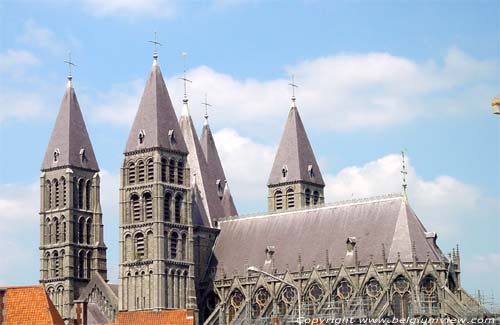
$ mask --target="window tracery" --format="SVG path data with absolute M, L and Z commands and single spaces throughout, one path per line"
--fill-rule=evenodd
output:
M 234 289 L 234 290 L 231 295 L 228 302 L 229 306 L 229 317 L 228 321 L 231 322 L 235 319 L 236 316 L 243 306 L 245 298 L 242 292 L 238 289 Z
M 257 318 L 261 316 L 262 316 L 263 313 L 269 302 L 270 302 L 271 296 L 269 292 L 266 288 L 262 287 L 258 288 L 254 296 L 252 303 L 252 314 L 253 318 Z
M 400 276 L 392 283 L 392 296 L 391 307 L 393 311 L 395 318 L 400 319 L 404 319 L 411 316 L 411 299 L 410 284 L 408 280 L 402 276 Z

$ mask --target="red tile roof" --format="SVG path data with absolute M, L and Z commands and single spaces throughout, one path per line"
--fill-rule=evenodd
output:
M 165 310 L 161 311 L 143 311 L 121 312 L 118 315 L 118 319 L 116 325 L 135 325 L 139 324 L 158 325 L 194 325 L 195 322 L 192 310 Z
M 4 310 L 5 314 L 4 325 L 64 325 L 64 322 L 53 304 L 46 293 L 44 288 L 40 284 L 35 286 L 15 287 L 5 287 L 0 289 L 7 290 L 5 291 Z

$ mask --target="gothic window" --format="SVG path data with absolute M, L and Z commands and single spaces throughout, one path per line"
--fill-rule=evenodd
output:
M 129 165 L 128 170 L 128 178 L 129 184 L 134 184 L 135 182 L 135 165 L 132 161 Z
M 305 202 L 306 206 L 309 206 L 311 202 L 311 193 L 310 189 L 306 189 L 305 192 Z
M 151 219 L 153 216 L 153 202 L 151 194 L 148 192 L 143 194 L 143 198 L 145 206 L 145 214 L 147 219 Z
M 55 196 L 55 207 L 59 207 L 60 203 L 60 192 L 59 183 L 57 179 L 54 179 L 53 181 Z
M 66 206 L 67 204 L 67 194 L 66 190 L 67 190 L 66 180 L 63 176 L 61 179 L 62 190 L 63 202 L 63 206 Z
M 148 181 L 153 181 L 154 179 L 154 166 L 153 159 L 149 159 L 147 162 L 147 177 Z
M 313 196 L 313 205 L 318 205 L 319 201 L 319 193 L 318 191 L 314 191 Z
M 78 264 L 77 273 L 79 278 L 84 278 L 85 272 L 84 274 L 85 260 L 85 252 L 81 250 L 78 256 Z
M 333 293 L 333 304 L 335 313 L 338 317 L 342 317 L 347 316 L 347 306 L 352 295 L 354 290 L 351 284 L 347 280 L 343 280 L 339 282 L 339 283 Z
M 60 239 L 60 224 L 58 219 L 56 218 L 53 219 L 53 220 L 55 231 L 55 243 L 59 243 Z
M 163 212 L 164 214 L 164 221 L 171 221 L 171 207 L 172 195 L 168 192 L 166 192 L 164 196 L 163 206 L 164 210 Z
M 86 221 L 86 242 L 87 244 L 91 244 L 92 242 L 92 219 L 90 218 L 89 217 Z
M 51 182 L 49 181 L 47 181 L 47 208 L 50 209 L 52 208 L 52 191 Z
M 229 316 L 228 322 L 231 323 L 235 318 L 238 313 L 241 309 L 243 307 L 245 298 L 243 294 L 239 289 L 235 289 L 231 294 L 229 298 L 228 304 L 229 306 L 229 313 L 228 318 Z
M 425 314 L 432 315 L 439 313 L 439 304 L 437 288 L 438 288 L 436 280 L 432 276 L 428 276 L 424 278 L 420 287 L 421 297 L 422 310 L 423 310 Z
M 379 281 L 374 278 L 372 278 L 364 285 L 363 296 L 364 303 L 365 309 L 366 314 L 370 314 L 374 307 L 382 292 L 382 288 L 379 282 Z
M 142 160 L 137 163 L 138 173 L 138 181 L 139 183 L 143 183 L 145 179 L 145 170 L 144 163 Z
M 283 207 L 283 197 L 282 192 L 281 190 L 277 190 L 274 195 L 275 202 L 275 206 L 276 210 L 281 210 Z
M 83 204 L 84 188 L 84 184 L 83 179 L 80 179 L 78 182 L 78 208 L 82 209 L 83 208 Z
M 286 193 L 287 201 L 287 208 L 293 208 L 295 207 L 294 194 L 294 190 L 290 188 L 291 189 L 288 189 Z
M 138 259 L 142 259 L 144 256 L 145 252 L 144 235 L 141 233 L 139 233 L 135 235 L 135 246 L 136 258 Z
M 252 317 L 254 318 L 258 318 L 262 316 L 264 312 L 265 309 L 270 301 L 271 297 L 269 292 L 266 288 L 262 287 L 260 287 L 255 293 L 252 303 Z
M 90 250 L 87 254 L 86 261 L 86 278 L 90 279 L 91 275 L 92 267 L 92 253 Z
M 175 162 L 174 160 L 170 160 L 169 165 L 169 181 L 170 183 L 174 183 L 175 181 Z
M 85 222 L 83 217 L 82 216 L 79 220 L 78 225 L 78 242 L 80 243 L 84 243 L 84 236 Z
M 316 282 L 310 286 L 306 292 L 305 297 L 307 307 L 306 309 L 308 313 L 308 315 L 313 315 L 318 313 L 320 303 L 323 298 L 324 294 L 324 289 Z
M 91 200 L 91 182 L 89 179 L 86 183 L 85 190 L 85 195 L 86 209 L 89 210 L 90 210 Z
M 161 180 L 162 182 L 166 182 L 167 180 L 167 170 L 168 164 L 166 159 L 164 158 L 162 158 L 161 161 Z
M 140 221 L 141 209 L 140 204 L 140 200 L 138 195 L 134 194 L 131 197 L 131 204 L 133 220 L 136 221 Z
M 184 180 L 184 166 L 183 162 L 178 162 L 177 171 L 177 183 L 181 185 L 183 184 Z
M 278 306 L 279 308 L 279 314 L 282 315 L 288 315 L 292 312 L 292 307 L 295 303 L 297 299 L 297 293 L 296 289 L 290 286 L 286 286 L 281 292 L 279 298 Z
M 177 252 L 178 238 L 179 238 L 177 233 L 176 232 L 172 232 L 170 238 L 170 258 L 172 259 L 176 259 L 177 257 Z
M 182 201 L 183 199 L 181 195 L 177 195 L 175 198 L 175 212 L 174 210 L 175 216 L 175 221 L 176 223 L 180 223 L 181 221 L 182 203 Z
M 392 292 L 391 307 L 393 311 L 395 319 L 405 319 L 411 316 L 411 298 L 410 285 L 409 281 L 402 276 L 400 276 L 392 283 Z

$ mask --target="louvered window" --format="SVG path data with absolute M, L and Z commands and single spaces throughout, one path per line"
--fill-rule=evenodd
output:
M 139 197 L 136 195 L 131 196 L 132 210 L 133 220 L 136 221 L 140 221 L 140 218 L 141 210 Z
M 164 221 L 170 221 L 171 217 L 171 195 L 170 193 L 166 193 L 164 197 L 164 203 L 163 208 L 164 206 Z
M 313 196 L 313 205 L 318 205 L 319 201 L 319 193 L 318 191 L 314 191 Z
M 283 207 L 283 196 L 281 191 L 279 190 L 275 192 L 275 207 L 277 210 L 281 210 Z
M 174 183 L 175 181 L 175 161 L 171 160 L 169 164 L 169 181 L 170 183 Z
M 154 164 L 152 159 L 149 159 L 147 163 L 147 177 L 148 181 L 153 181 L 154 179 Z
M 67 204 L 67 196 L 66 189 L 67 191 L 66 182 L 65 178 L 62 178 L 61 181 L 62 186 L 63 202 L 63 206 L 66 206 Z
M 309 206 L 311 202 L 311 191 L 308 189 L 306 189 L 305 192 L 305 202 L 306 206 Z
M 178 184 L 182 185 L 184 181 L 184 164 L 181 162 L 179 162 L 178 165 L 177 170 L 178 168 L 178 173 L 177 180 Z
M 181 222 L 181 218 L 182 200 L 182 196 L 178 195 L 175 199 L 175 221 L 176 223 L 180 223 Z
M 287 207 L 290 208 L 294 208 L 295 206 L 294 197 L 294 193 L 293 189 L 288 189 L 287 192 Z
M 136 258 L 143 258 L 144 256 L 145 251 L 144 236 L 142 233 L 138 233 L 135 237 L 136 253 Z
M 170 246 L 170 258 L 172 259 L 176 259 L 177 257 L 177 252 L 178 238 L 178 234 L 175 232 L 174 231 L 171 235 Z
M 144 163 L 145 162 L 141 161 L 139 162 L 138 163 L 138 182 L 140 183 L 144 182 L 145 178 L 145 174 Z
M 54 180 L 54 184 L 55 194 L 55 207 L 59 207 L 60 203 L 60 191 L 59 184 L 57 180 Z
M 153 216 L 153 201 L 150 193 L 145 193 L 144 196 L 145 207 L 146 217 L 147 219 L 151 219 Z
M 167 169 L 168 165 L 167 160 L 163 158 L 161 161 L 161 180 L 162 182 L 166 182 L 167 180 Z
M 134 163 L 130 163 L 129 168 L 128 174 L 129 184 L 134 184 L 135 182 L 135 165 Z

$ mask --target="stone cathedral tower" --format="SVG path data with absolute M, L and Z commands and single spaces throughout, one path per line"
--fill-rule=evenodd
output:
M 119 310 L 127 311 L 150 309 L 157 310 L 173 308 L 196 308 L 196 296 L 194 284 L 193 229 L 191 214 L 191 190 L 190 173 L 187 160 L 188 151 L 173 108 L 155 53 L 153 63 L 126 146 L 121 171 L 120 200 L 120 254 L 119 275 L 120 281 Z
M 93 277 L 99 275 L 105 282 L 107 277 L 106 264 L 106 247 L 104 243 L 102 217 L 99 192 L 100 186 L 99 169 L 73 86 L 71 76 L 69 76 L 67 86 L 41 168 L 40 187 L 41 198 L 40 211 L 40 281 L 45 287 L 51 299 L 64 319 L 73 317 L 73 303 Z
M 268 210 L 272 212 L 288 210 L 306 207 L 311 207 L 319 205 L 324 202 L 324 182 L 322 176 L 296 105 L 296 99 L 293 95 L 291 107 L 286 124 L 271 171 L 268 182 Z

